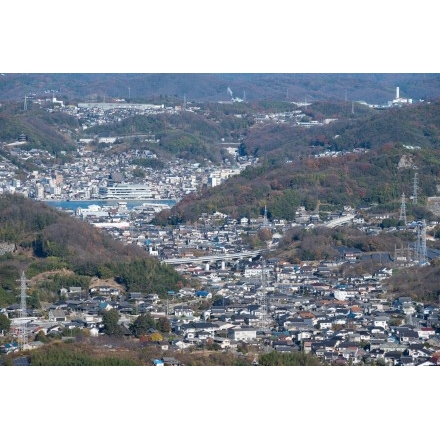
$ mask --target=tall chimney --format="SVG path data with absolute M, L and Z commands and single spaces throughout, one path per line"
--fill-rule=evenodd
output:
M 396 99 L 399 99 L 399 87 L 396 87 Z

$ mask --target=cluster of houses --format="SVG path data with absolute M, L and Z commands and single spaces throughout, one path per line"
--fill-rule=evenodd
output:
M 158 168 L 145 166 L 145 177 L 136 176 L 136 171 L 140 168 L 139 163 L 151 161 L 160 163 L 156 154 L 149 147 L 160 142 L 153 133 L 141 133 L 119 137 L 104 137 L 94 136 L 79 138 L 80 130 L 73 131 L 61 129 L 77 141 L 76 158 L 74 163 L 57 164 L 55 155 L 43 149 L 29 149 L 27 145 L 32 137 L 32 133 L 21 133 L 14 142 L 0 143 L 0 150 L 4 149 L 7 153 L 0 162 L 0 192 L 15 193 L 40 200 L 93 200 L 102 199 L 112 184 L 122 182 L 128 186 L 142 184 L 149 199 L 160 199 L 179 200 L 185 195 L 195 192 L 203 186 L 216 186 L 257 161 L 257 159 L 237 155 L 238 143 L 228 143 L 219 138 L 218 146 L 229 154 L 222 163 L 217 165 L 207 161 L 205 166 L 195 162 L 177 159 Z M 181 107 L 171 108 L 160 105 L 117 103 L 79 103 L 78 106 L 58 106 L 47 108 L 48 111 L 63 112 L 75 117 L 80 121 L 83 130 L 97 125 L 118 123 L 124 119 L 137 115 L 146 115 L 166 113 L 172 114 L 181 112 Z M 23 179 L 15 160 L 25 161 L 31 160 L 38 169 Z M 112 153 L 111 148 L 113 144 L 129 140 L 134 138 L 137 145 L 128 151 Z M 100 144 L 108 147 L 103 151 L 93 151 L 89 144 Z M 187 111 L 199 111 L 194 107 L 187 107 Z M 68 151 L 62 150 L 59 155 L 66 155 Z M 41 106 L 45 102 L 36 102 Z
M 129 326 L 140 313 L 149 313 L 156 318 L 165 317 L 169 320 L 172 337 L 161 342 L 160 346 L 166 353 L 214 347 L 226 351 L 242 351 L 251 347 L 257 354 L 273 350 L 284 353 L 303 352 L 317 356 L 324 365 L 358 365 L 431 366 L 440 364 L 440 305 L 415 302 L 408 296 L 390 298 L 382 284 L 391 274 L 391 270 L 385 269 L 364 276 L 342 278 L 334 269 L 322 276 L 322 264 L 293 265 L 279 260 L 265 262 L 252 262 L 254 271 L 246 276 L 246 264 L 218 282 L 212 283 L 204 290 L 187 288 L 167 292 L 167 296 L 139 292 L 123 293 L 113 287 L 103 285 L 86 292 L 73 288 L 60 291 L 60 300 L 48 307 L 46 317 L 29 316 L 26 326 L 29 341 L 41 331 L 47 335 L 62 335 L 68 338 L 68 331 L 76 328 L 87 329 L 90 336 L 99 338 L 103 331 L 102 314 L 115 307 L 120 313 L 120 324 L 125 338 L 134 338 Z M 18 333 L 20 325 L 16 306 L 3 310 L 12 320 L 11 333 Z M 4 345 L 0 348 L 4 352 L 14 351 L 18 347 Z M 28 348 L 38 348 L 40 341 L 28 343 Z
M 325 365 L 354 365 L 431 366 L 440 364 L 440 304 L 425 304 L 404 296 L 390 298 L 383 283 L 393 272 L 384 267 L 374 273 L 356 277 L 343 276 L 339 269 L 341 264 L 355 264 L 365 256 L 356 249 L 341 249 L 340 258 L 334 261 L 308 262 L 294 265 L 278 259 L 253 261 L 249 258 L 228 259 L 228 255 L 244 253 L 250 249 L 242 237 L 256 235 L 263 227 L 271 231 L 267 247 L 276 246 L 286 229 L 299 225 L 310 228 L 323 223 L 320 215 L 299 206 L 293 222 L 282 219 L 270 220 L 266 217 L 234 219 L 219 212 L 202 215 L 197 224 L 163 228 L 149 224 L 155 210 L 150 205 L 129 214 L 121 201 L 117 209 L 105 211 L 100 208 L 80 209 L 75 215 L 100 227 L 109 222 L 108 230 L 117 238 L 144 247 L 147 253 L 164 261 L 180 258 L 189 260 L 174 266 L 184 277 L 200 283 L 200 290 L 187 288 L 165 293 L 122 292 L 116 288 L 104 285 L 86 291 L 74 286 L 59 290 L 59 300 L 47 306 L 44 311 L 28 310 L 24 327 L 19 303 L 0 310 L 12 320 L 10 333 L 1 335 L 6 341 L 0 347 L 2 353 L 15 352 L 21 348 L 17 342 L 17 335 L 24 330 L 27 336 L 26 349 L 36 349 L 44 343 L 34 338 L 38 334 L 68 337 L 76 329 L 87 330 L 90 336 L 99 338 L 103 332 L 102 315 L 112 309 L 118 310 L 123 337 L 134 338 L 129 327 L 139 314 L 148 313 L 157 318 L 166 317 L 170 323 L 172 337 L 160 346 L 165 351 L 192 350 L 209 346 L 228 351 L 242 350 L 251 347 L 261 354 L 270 350 L 286 353 L 302 351 L 317 356 Z M 12 157 L 24 160 L 32 159 L 39 169 L 22 181 L 17 176 L 19 171 L 12 161 L 5 159 L 0 163 L 0 191 L 21 194 L 43 200 L 52 199 L 92 200 L 99 197 L 100 189 L 122 184 L 131 185 L 128 189 L 135 190 L 140 178 L 135 177 L 136 162 L 158 159 L 148 148 L 149 142 L 158 143 L 153 133 L 138 137 L 139 149 L 113 154 L 91 152 L 87 145 L 94 141 L 112 145 L 117 138 L 82 139 L 79 143 L 77 163 L 56 165 L 48 151 L 21 149 L 29 139 L 24 133 L 15 143 L 5 146 Z M 256 158 L 238 157 L 236 145 L 231 150 L 231 162 L 218 166 L 176 160 L 160 170 L 149 169 L 142 182 L 155 199 L 178 199 L 205 186 L 215 186 L 256 162 Z M 54 111 L 70 112 L 81 120 L 84 128 L 117 121 L 136 114 L 179 112 L 182 108 L 171 108 L 105 103 L 101 105 L 57 106 Z M 332 214 L 331 224 L 354 223 L 367 233 L 378 234 L 384 231 L 376 225 L 364 225 L 364 216 L 345 206 L 344 212 Z M 256 122 L 293 122 L 300 124 L 318 124 L 318 121 L 304 121 L 302 112 L 297 110 L 289 113 L 256 116 Z M 153 364 L 174 364 L 173 356 L 166 356 Z M 206 255 L 225 258 L 197 262 L 195 258 Z M 377 255 L 382 263 L 391 263 L 390 255 Z M 10 244 L 0 246 L 0 254 L 11 252 Z
M 378 364 L 398 366 L 420 365 L 424 366 L 440 364 L 439 306 L 416 303 L 408 297 L 400 297 L 393 301 L 388 298 L 376 277 L 354 279 L 344 284 L 332 285 L 310 277 L 305 284 L 303 279 L 292 294 L 291 285 L 283 294 L 281 288 L 265 293 L 266 308 L 262 307 L 261 288 L 248 286 L 248 290 L 229 288 L 229 292 L 219 291 L 225 297 L 203 312 L 200 319 L 196 320 L 190 306 L 179 311 L 186 319 L 174 322 L 173 329 L 181 338 L 174 341 L 181 349 L 203 344 L 208 339 L 219 344 L 222 349 L 232 350 L 244 344 L 257 346 L 260 351 L 275 350 L 281 352 L 292 352 L 301 351 L 315 355 L 325 364 L 340 365 L 363 365 Z M 340 292 L 347 292 L 346 299 L 336 299 Z

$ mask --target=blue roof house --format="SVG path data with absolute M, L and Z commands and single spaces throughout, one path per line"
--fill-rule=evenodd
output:
M 201 298 L 208 299 L 212 298 L 212 294 L 206 291 L 196 291 L 195 294 L 195 296 Z

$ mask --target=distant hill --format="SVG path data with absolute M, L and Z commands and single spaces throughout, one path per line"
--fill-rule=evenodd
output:
M 75 142 L 69 134 L 75 131 L 79 126 L 78 121 L 72 116 L 58 112 L 51 113 L 41 108 L 30 106 L 27 111 L 23 111 L 23 107 L 15 104 L 5 105 L 0 107 L 0 143 L 13 143 L 17 141 L 20 135 L 26 136 L 26 143 L 20 147 L 28 150 L 33 148 L 42 149 L 51 153 L 55 154 L 61 151 L 71 151 L 75 149 Z
M 260 100 L 281 100 L 301 102 L 322 100 L 353 101 L 365 101 L 376 104 L 382 104 L 395 97 L 396 87 L 400 87 L 400 96 L 416 100 L 440 98 L 440 74 L 382 73 L 328 73 L 224 73 L 220 74 L 212 73 L 125 73 L 71 73 L 34 73 L 28 74 L 10 73 L 0 76 L 0 101 L 15 100 L 24 100 L 24 96 L 34 94 L 40 96 L 52 97 L 53 92 L 58 98 L 67 102 L 100 98 L 127 98 L 144 101 L 163 96 L 176 96 L 183 102 L 184 98 L 190 101 L 225 101 L 236 98 L 254 102 Z
M 290 159 L 296 159 L 303 154 L 313 154 L 315 147 L 328 147 L 335 151 L 351 150 L 355 148 L 373 148 L 380 147 L 388 143 L 400 143 L 406 145 L 438 148 L 440 137 L 440 100 L 434 100 L 428 103 L 419 103 L 403 107 L 393 107 L 383 110 L 375 110 L 359 104 L 354 114 L 350 113 L 347 103 L 338 104 L 327 102 L 319 102 L 302 111 L 313 119 L 320 121 L 325 117 L 334 117 L 336 121 L 329 124 L 307 128 L 285 124 L 267 124 L 257 125 L 248 130 L 244 139 L 243 152 L 261 157 L 270 153 L 274 156 Z
M 195 220 L 204 212 L 210 213 L 218 210 L 236 217 L 261 215 L 266 204 L 269 217 L 293 219 L 298 206 L 303 205 L 312 210 L 320 204 L 325 204 L 329 210 L 339 209 L 345 205 L 355 206 L 377 204 L 382 207 L 398 209 L 401 193 L 411 194 L 414 174 L 418 172 L 420 201 L 437 194 L 438 177 L 440 173 L 440 101 L 384 111 L 353 120 L 348 119 L 311 129 L 301 129 L 286 125 L 270 124 L 252 127 L 243 142 L 242 149 L 245 153 L 257 155 L 260 159 L 260 165 L 248 169 L 217 187 L 207 188 L 199 195 L 191 195 L 184 199 L 167 213 L 171 220 Z M 314 157 L 327 151 L 329 156 Z M 160 214 L 156 221 L 162 220 Z

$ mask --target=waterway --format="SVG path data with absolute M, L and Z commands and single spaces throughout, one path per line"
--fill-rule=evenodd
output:
M 176 204 L 176 200 L 166 199 L 151 199 L 149 200 L 69 200 L 71 201 L 63 200 L 42 200 L 42 202 L 47 204 L 52 207 L 64 210 L 69 210 L 74 211 L 79 208 L 87 209 L 90 205 L 107 206 L 117 206 L 119 202 L 125 202 L 127 205 L 127 209 L 131 210 L 132 209 L 145 203 L 158 204 L 165 204 L 171 207 Z

